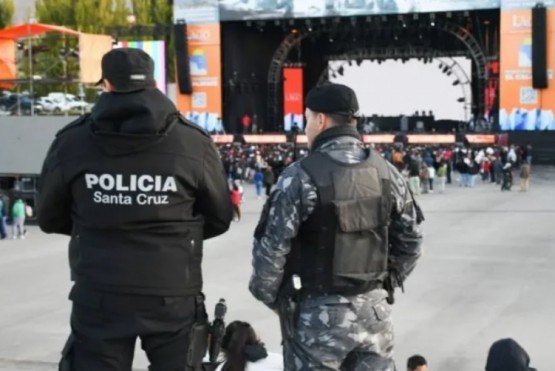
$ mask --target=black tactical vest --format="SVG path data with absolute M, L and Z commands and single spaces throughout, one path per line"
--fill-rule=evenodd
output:
M 287 280 L 294 273 L 301 277 L 303 294 L 333 294 L 354 295 L 366 292 L 379 287 L 387 274 L 388 250 L 388 228 L 391 211 L 391 188 L 389 170 L 386 161 L 376 152 L 368 151 L 368 158 L 359 164 L 347 164 L 336 161 L 326 153 L 316 152 L 301 161 L 301 165 L 317 188 L 318 202 L 313 212 L 306 222 L 302 223 L 297 236 L 292 242 L 292 250 L 287 262 L 285 276 Z

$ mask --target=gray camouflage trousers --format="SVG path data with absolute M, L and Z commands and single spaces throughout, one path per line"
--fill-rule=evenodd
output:
M 321 371 L 325 370 L 358 371 L 395 371 L 395 365 L 393 359 L 393 327 L 391 319 L 391 308 L 386 301 L 387 293 L 383 290 L 375 290 L 368 293 L 350 297 L 334 295 L 319 297 L 310 297 L 300 302 L 300 311 L 295 335 L 292 339 L 284 341 L 284 357 L 285 371 Z

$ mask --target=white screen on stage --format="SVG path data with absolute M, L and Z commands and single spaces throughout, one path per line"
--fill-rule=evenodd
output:
M 463 72 L 470 80 L 472 75 L 472 64 L 470 59 L 462 57 L 450 58 L 435 59 L 432 63 L 425 63 L 421 60 L 415 59 L 410 59 L 404 63 L 400 60 L 385 60 L 380 64 L 376 61 L 364 60 L 359 67 L 353 60 L 350 67 L 347 61 L 330 61 L 330 71 L 336 71 L 341 67 L 345 70 L 342 76 L 337 71 L 335 77 L 330 73 L 330 81 L 350 86 L 356 93 L 359 101 L 360 112 L 367 117 L 375 114 L 383 116 L 398 116 L 402 115 L 411 116 L 417 111 L 433 112 L 436 120 L 458 120 L 463 121 L 470 119 L 470 115 L 465 116 L 465 104 L 457 101 L 464 96 L 463 88 L 470 92 L 470 86 L 452 85 L 457 79 L 454 72 L 449 77 L 439 67 L 442 60 L 450 66 L 454 64 L 453 60 L 461 67 L 456 70 Z M 469 108 L 467 104 L 466 110 L 468 114 Z M 456 74 L 464 76 L 461 72 Z

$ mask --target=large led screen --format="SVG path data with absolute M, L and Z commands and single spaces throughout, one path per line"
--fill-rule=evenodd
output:
M 329 17 L 336 16 L 347 16 L 424 12 L 459 11 L 464 10 L 500 8 L 500 0 L 219 0 L 220 14 L 220 20 L 247 20 L 287 18 Z

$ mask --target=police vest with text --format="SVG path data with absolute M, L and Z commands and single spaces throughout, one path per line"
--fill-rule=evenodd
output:
M 332 294 L 355 295 L 379 288 L 387 275 L 388 255 L 388 229 L 391 211 L 391 188 L 389 170 L 386 161 L 376 152 L 368 150 L 368 158 L 359 164 L 340 163 L 327 154 L 320 152 L 313 153 L 301 162 L 302 167 L 317 188 L 318 202 L 313 212 L 306 222 L 302 223 L 297 236 L 292 242 L 292 251 L 286 265 L 286 278 L 296 273 L 301 277 L 303 294 Z

